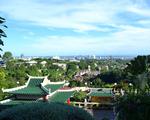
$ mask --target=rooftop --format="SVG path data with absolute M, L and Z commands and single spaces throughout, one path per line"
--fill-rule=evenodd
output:
M 106 88 L 97 88 L 99 89 L 95 88 L 93 89 L 91 89 L 90 94 L 89 92 L 88 96 L 92 96 L 105 97 L 113 97 L 112 89 Z
M 64 86 L 65 82 L 64 81 L 62 82 L 51 82 L 46 78 L 48 77 L 35 77 L 29 76 L 29 78 L 27 82 L 24 86 L 16 87 L 17 88 L 7 89 L 3 90 L 3 92 L 5 92 L 13 94 L 22 94 L 26 95 L 24 94 L 37 95 L 46 95 L 50 94 Z M 50 92 L 49 90 L 50 88 Z
M 62 86 L 63 88 L 64 83 L 60 84 L 49 84 L 44 86 L 45 88 L 50 89 L 51 89 L 51 92 L 57 91 L 56 90 L 61 88 Z
M 64 92 L 58 92 L 54 94 L 54 95 L 49 98 L 49 102 L 66 102 L 68 98 L 70 98 L 74 93 L 74 91 L 66 91 Z

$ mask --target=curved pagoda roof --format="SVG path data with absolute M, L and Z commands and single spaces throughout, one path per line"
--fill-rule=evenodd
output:
M 64 81 L 62 82 L 51 82 L 46 78 L 48 77 L 35 77 L 29 76 L 29 78 L 26 84 L 23 86 L 10 89 L 6 89 L 2 91 L 5 92 L 13 94 L 22 94 L 26 95 L 24 94 L 31 95 L 47 95 L 55 91 L 64 86 L 65 82 Z

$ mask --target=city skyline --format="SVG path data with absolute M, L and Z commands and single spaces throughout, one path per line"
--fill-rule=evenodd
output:
M 142 55 L 146 55 L 150 53 L 150 46 L 149 42 L 150 34 L 150 1 L 146 0 L 105 0 L 74 0 L 70 1 L 64 0 L 50 0 L 52 1 L 44 0 L 46 1 L 38 0 L 28 0 L 24 1 L 16 0 L 0 0 L 0 16 L 5 18 L 6 20 L 7 29 L 4 29 L 8 37 L 7 38 L 3 38 L 5 46 L 2 48 L 4 52 L 6 51 L 10 51 L 16 56 L 23 54 L 26 56 L 59 56 L 82 55 Z

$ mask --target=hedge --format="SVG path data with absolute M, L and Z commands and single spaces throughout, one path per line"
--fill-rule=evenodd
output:
M 146 94 L 128 94 L 130 95 L 126 95 L 120 98 L 116 106 L 116 111 L 117 113 L 116 120 L 150 120 L 150 95 Z
M 28 104 L 20 105 L 10 108 L 7 109 L 1 112 L 0 113 L 0 120 L 94 120 L 94 118 L 88 113 L 84 110 L 80 108 L 75 107 L 66 105 L 67 104 L 55 103 L 31 103 L 33 104 Z

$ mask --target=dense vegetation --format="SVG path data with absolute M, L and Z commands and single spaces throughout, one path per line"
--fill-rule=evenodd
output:
M 117 100 L 116 109 L 117 114 L 116 117 L 117 120 L 149 120 L 150 118 L 149 113 L 150 115 L 150 83 L 150 56 L 139 56 L 137 57 L 129 63 L 125 70 L 126 76 L 128 79 L 133 85 L 128 88 L 128 90 L 127 94 L 126 94 Z
M 49 79 L 52 81 L 57 81 L 68 80 L 70 83 L 70 87 L 82 86 L 97 87 L 113 87 L 114 83 L 118 83 L 118 86 L 120 86 L 126 89 L 128 89 L 129 85 L 128 83 L 132 83 L 134 87 L 135 87 L 141 90 L 149 89 L 150 83 L 150 72 L 149 74 L 150 69 L 149 67 L 150 61 L 150 57 L 148 56 L 139 56 L 133 60 L 129 62 L 124 60 L 82 60 L 79 62 L 72 62 L 68 60 L 63 60 L 45 59 L 39 58 L 33 59 L 30 61 L 35 61 L 38 63 L 32 65 L 28 63 L 29 62 L 22 59 L 13 59 L 12 53 L 6 51 L 2 57 L 6 64 L 6 67 L 1 67 L 0 70 L 0 88 L 9 88 L 22 85 L 26 82 L 28 78 L 27 74 L 34 76 L 43 76 L 48 75 Z M 77 80 L 73 77 L 79 72 L 82 71 L 87 70 L 89 65 L 90 65 L 91 72 L 92 71 L 97 71 L 101 73 L 97 75 L 91 75 L 86 74 L 84 75 L 82 80 Z M 4 96 L 1 90 L 0 92 L 0 98 L 2 99 Z M 56 65 L 58 64 L 64 64 L 65 66 L 64 68 L 60 66 Z M 43 61 L 47 61 L 44 65 L 40 63 Z
M 27 74 L 34 76 L 47 76 L 48 74 L 48 78 L 52 81 L 61 81 L 66 80 L 70 82 L 70 87 L 80 86 L 99 87 L 111 87 L 113 84 L 113 82 L 119 81 L 121 77 L 118 77 L 122 68 L 126 65 L 127 61 L 121 60 L 101 60 L 89 59 L 77 61 L 62 60 L 50 59 L 41 58 L 37 58 L 30 60 L 18 59 L 14 59 L 12 53 L 10 52 L 5 52 L 2 57 L 2 58 L 6 65 L 2 67 L 0 67 L 0 77 L 1 81 L 0 82 L 0 88 L 10 88 L 22 85 L 26 82 L 28 78 Z M 76 80 L 74 77 L 77 73 L 82 71 L 89 70 L 89 66 L 90 66 L 90 70 L 91 72 L 96 71 L 101 73 L 101 75 L 96 75 L 86 74 L 82 76 L 84 80 Z M 4 95 L 0 89 L 0 99 L 4 99 Z M 35 64 L 31 64 L 28 62 L 32 61 L 36 62 Z M 45 64 L 42 64 L 43 61 L 45 61 Z M 58 65 L 64 65 L 63 67 Z
M 77 101 L 81 102 L 80 101 L 84 102 L 85 98 L 87 97 L 87 93 L 83 91 L 76 91 L 73 96 L 72 101 L 74 101 L 79 102 Z
M 116 114 L 117 120 L 150 120 L 150 96 L 148 94 L 142 93 L 144 94 L 129 94 L 124 96 L 119 99 L 116 105 L 116 109 L 117 115 Z
M 35 103 L 33 104 L 19 105 L 15 107 L 10 108 L 5 110 L 0 113 L 0 120 L 94 120 L 91 115 L 82 109 L 70 106 L 64 104 L 56 103 Z

